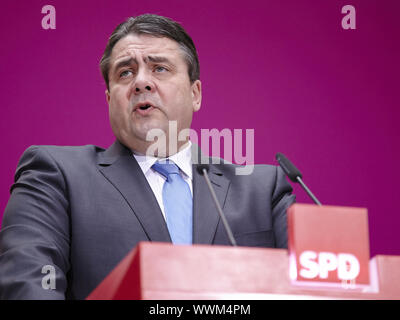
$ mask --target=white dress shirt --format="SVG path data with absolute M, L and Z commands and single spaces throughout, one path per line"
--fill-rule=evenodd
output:
M 133 155 L 137 161 L 147 180 L 156 198 L 165 220 L 165 213 L 162 196 L 162 192 L 164 184 L 166 179 L 163 175 L 151 168 L 155 162 L 167 159 L 165 158 L 160 158 L 137 154 L 133 153 Z M 192 174 L 191 147 L 191 142 L 189 141 L 187 145 L 184 149 L 173 155 L 167 158 L 175 163 L 179 167 L 181 176 L 188 183 L 193 197 Z

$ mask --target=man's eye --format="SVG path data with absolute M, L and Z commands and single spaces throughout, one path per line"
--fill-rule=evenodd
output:
M 165 67 L 161 66 L 156 66 L 154 69 L 155 71 L 159 73 L 162 72 L 168 71 Z
M 130 75 L 131 74 L 128 74 L 133 72 L 130 70 L 124 70 L 126 71 L 122 71 L 120 74 L 120 76 L 121 78 L 126 77 Z

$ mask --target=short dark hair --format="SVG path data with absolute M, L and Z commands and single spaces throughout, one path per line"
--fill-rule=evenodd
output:
M 182 50 L 188 67 L 188 72 L 191 83 L 200 78 L 200 69 L 198 55 L 193 41 L 180 24 L 166 17 L 152 14 L 144 14 L 136 17 L 131 17 L 116 27 L 110 37 L 107 44 L 103 55 L 100 61 L 100 68 L 108 90 L 109 90 L 109 79 L 110 59 L 112 51 L 116 43 L 121 39 L 130 34 L 145 34 L 157 37 L 166 37 L 177 42 Z

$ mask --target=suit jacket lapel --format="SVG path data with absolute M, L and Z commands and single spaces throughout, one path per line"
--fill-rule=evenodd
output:
M 142 225 L 144 230 L 151 241 L 172 242 L 163 216 L 156 199 L 140 167 L 129 149 L 124 146 L 117 141 L 115 143 L 103 153 L 100 153 L 99 159 L 100 171 L 113 185 L 122 195 L 127 202 Z M 196 163 L 208 163 L 210 159 L 204 156 L 198 146 L 193 145 L 192 149 L 193 171 L 193 243 L 204 244 L 211 244 L 215 235 L 220 218 L 204 178 L 196 171 Z M 209 176 L 212 183 L 219 202 L 223 209 L 230 182 L 218 169 L 218 165 L 211 165 L 210 166 Z
M 112 146 L 103 153 L 100 157 L 99 165 L 101 166 L 100 171 L 113 185 L 122 195 L 127 202 L 142 225 L 144 230 L 151 241 L 156 241 L 171 242 L 168 230 L 163 216 L 156 199 L 141 169 L 136 160 L 133 156 L 130 150 L 125 147 L 117 141 Z
M 211 161 L 203 156 L 199 147 L 195 146 L 193 147 L 199 149 L 192 151 L 192 160 L 195 159 L 193 166 L 193 230 L 193 243 L 202 244 L 211 244 L 214 238 L 220 218 L 205 180 L 203 176 L 198 173 L 196 169 L 196 163 L 207 164 Z M 219 202 L 223 209 L 225 202 L 230 182 L 218 169 L 218 165 L 214 165 L 210 164 L 209 176 Z

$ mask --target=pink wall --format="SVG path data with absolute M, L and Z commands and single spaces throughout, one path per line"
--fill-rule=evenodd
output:
M 1 101 L 0 136 L 3 151 L 0 170 L 0 217 L 5 208 L 18 159 L 26 148 L 33 144 L 75 145 L 94 144 L 106 147 L 113 142 L 104 93 L 105 88 L 97 65 L 108 37 L 116 25 L 129 16 L 145 13 L 156 13 L 170 17 L 182 23 L 196 43 L 199 53 L 204 94 L 202 109 L 195 116 L 193 129 L 230 128 L 255 129 L 255 163 L 275 163 L 274 154 L 281 151 L 291 158 L 303 173 L 304 180 L 324 204 L 368 207 L 371 254 L 400 254 L 400 213 L 397 208 L 400 154 L 398 138 L 400 134 L 399 76 L 400 2 L 396 0 L 338 0 L 222 1 L 186 1 L 182 0 L 136 1 L 75 0 L 25 1 L 2 0 L 0 65 L 2 97 Z M 341 7 L 351 3 L 356 9 L 356 30 L 343 30 L 341 26 Z M 56 9 L 56 30 L 44 30 L 41 26 L 41 7 L 51 3 Z M 296 186 L 298 202 L 310 202 L 303 192 Z

